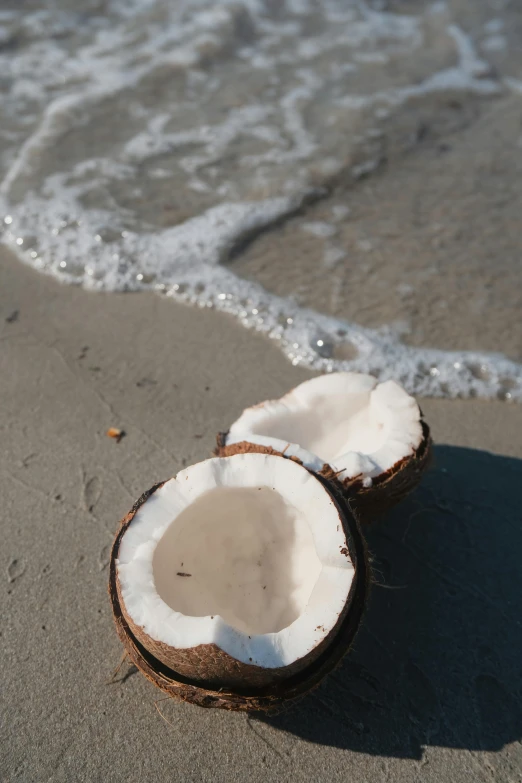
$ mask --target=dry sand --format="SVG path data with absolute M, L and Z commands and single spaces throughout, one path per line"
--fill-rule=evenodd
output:
M 522 648 L 521 507 L 522 408 L 500 402 L 422 401 L 437 443 L 435 465 L 419 491 L 369 534 L 377 582 L 354 652 L 322 688 L 288 716 L 265 720 L 204 710 L 166 700 L 140 675 L 124 666 L 113 684 L 107 683 L 122 654 L 112 624 L 106 591 L 108 550 L 117 522 L 144 488 L 211 453 L 215 432 L 229 424 L 245 404 L 281 393 L 310 374 L 292 367 L 269 341 L 243 330 L 222 314 L 197 311 L 151 295 L 102 295 L 60 286 L 2 253 L 0 260 L 0 454 L 2 567 L 1 610 L 1 781 L 104 781 L 331 781 L 519 781 L 522 767 L 522 724 L 520 654 Z M 128 435 L 118 444 L 104 435 L 109 426 L 123 427 Z

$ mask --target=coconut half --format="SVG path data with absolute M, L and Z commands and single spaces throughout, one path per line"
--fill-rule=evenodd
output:
M 135 665 L 166 692 L 197 704 L 232 709 L 273 709 L 306 693 L 338 662 L 353 640 L 365 601 L 368 573 L 363 541 L 356 521 L 342 497 L 338 499 L 327 481 L 296 463 L 274 455 L 248 453 L 196 464 L 145 493 L 122 522 L 113 546 L 110 568 L 110 594 L 118 633 Z
M 342 372 L 320 376 L 303 383 L 278 400 L 267 401 L 246 409 L 227 432 L 218 436 L 216 454 L 220 456 L 256 451 L 283 454 L 308 468 L 340 483 L 354 505 L 366 521 L 388 509 L 417 485 L 428 462 L 430 447 L 429 429 L 414 398 L 394 381 L 379 383 L 374 377 L 365 374 Z

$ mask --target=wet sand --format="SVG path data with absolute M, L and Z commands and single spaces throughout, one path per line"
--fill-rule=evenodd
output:
M 287 222 L 276 235 L 266 233 L 230 264 L 239 275 L 260 282 L 266 289 L 283 296 L 295 296 L 300 304 L 370 328 L 393 326 L 405 342 L 416 346 L 502 352 L 519 363 L 522 359 L 522 331 L 519 314 L 522 310 L 522 266 L 520 262 L 520 215 L 522 210 L 521 97 L 513 94 L 490 101 L 463 99 L 451 92 L 429 102 L 408 106 L 373 143 L 371 157 L 377 168 L 359 180 L 349 170 L 336 179 L 328 197 Z M 337 219 L 335 209 L 345 210 Z

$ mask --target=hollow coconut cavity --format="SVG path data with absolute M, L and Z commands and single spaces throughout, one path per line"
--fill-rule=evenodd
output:
M 374 377 L 364 374 L 343 372 L 324 375 L 303 383 L 278 400 L 267 401 L 246 409 L 228 431 L 218 436 L 216 453 L 220 456 L 256 451 L 282 454 L 340 484 L 364 519 L 368 519 L 390 507 L 417 485 L 427 464 L 430 451 L 429 429 L 415 400 L 393 381 L 378 383 Z
M 122 522 L 111 555 L 110 592 L 117 629 L 133 662 L 158 685 L 171 694 L 204 706 L 219 706 L 234 709 L 272 709 L 309 691 L 340 659 L 352 641 L 359 622 L 365 598 L 367 571 L 364 548 L 358 525 L 342 498 L 338 499 L 325 480 L 296 463 L 271 454 L 249 453 L 209 460 L 191 467 L 145 494 Z

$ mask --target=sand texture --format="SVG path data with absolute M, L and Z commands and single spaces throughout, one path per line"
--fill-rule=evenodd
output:
M 521 651 L 522 647 L 521 509 L 522 407 L 500 402 L 423 400 L 422 405 L 436 442 L 434 464 L 421 488 L 368 534 L 377 584 L 353 653 L 316 693 L 287 715 L 262 720 L 166 701 L 143 677 L 124 664 L 111 683 L 122 650 L 113 628 L 107 592 L 108 552 L 117 523 L 144 489 L 211 453 L 217 432 L 226 428 L 247 404 L 282 393 L 311 374 L 292 366 L 268 340 L 244 330 L 226 316 L 181 306 L 152 294 L 104 295 L 61 286 L 2 253 L 0 260 L 1 591 L 1 703 L 0 779 L 6 783 L 188 781 L 444 781 L 519 781 L 522 767 Z M 126 430 L 120 444 L 104 435 L 110 425 Z

